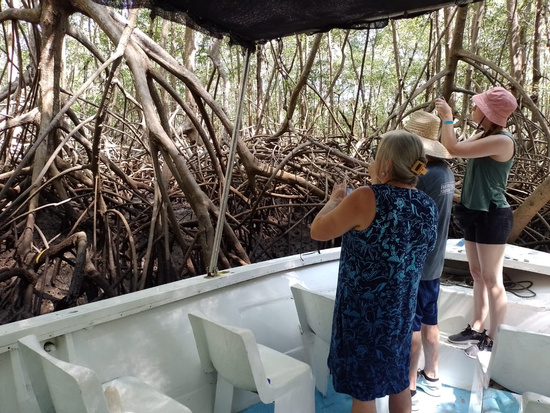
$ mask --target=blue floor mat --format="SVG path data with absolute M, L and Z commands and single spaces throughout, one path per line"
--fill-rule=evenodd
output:
M 349 413 L 351 410 L 352 398 L 348 395 L 335 392 L 335 391 L 332 385 L 332 380 L 329 380 L 327 392 L 327 396 L 323 397 L 321 393 L 316 390 L 315 395 L 315 412 L 318 413 L 322 412 L 327 413 Z M 242 413 L 274 413 L 274 404 L 267 404 L 259 403 L 241 412 Z
M 485 390 L 483 400 L 483 412 L 486 413 L 500 412 L 503 413 L 516 413 L 520 411 L 520 404 L 516 398 L 510 393 L 505 391 L 490 388 Z
M 468 413 L 470 400 L 470 392 L 466 390 L 447 386 L 443 386 L 441 397 L 432 397 L 420 391 L 418 392 L 419 402 L 419 411 L 423 413 Z M 316 391 L 315 397 L 316 413 L 349 413 L 351 409 L 352 400 L 350 396 L 335 392 L 332 384 L 332 380 L 329 381 L 327 396 L 323 397 L 320 392 Z M 519 412 L 519 402 L 508 392 L 490 388 L 485 391 L 483 399 L 483 412 L 491 413 L 495 412 L 506 413 L 515 413 Z M 244 413 L 274 413 L 274 405 L 259 403 L 241 412 Z M 385 413 L 385 411 L 379 409 L 379 413 Z M 384 403 L 387 409 L 387 401 Z

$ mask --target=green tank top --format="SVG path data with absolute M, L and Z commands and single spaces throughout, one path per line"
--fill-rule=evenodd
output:
M 514 155 L 510 160 L 503 162 L 499 162 L 494 160 L 489 156 L 481 158 L 473 158 L 468 160 L 461 195 L 461 203 L 469 209 L 483 211 L 489 211 L 492 203 L 497 208 L 504 208 L 509 207 L 505 194 L 508 176 L 514 160 L 516 143 L 512 135 L 507 131 L 498 132 L 510 137 L 514 143 Z

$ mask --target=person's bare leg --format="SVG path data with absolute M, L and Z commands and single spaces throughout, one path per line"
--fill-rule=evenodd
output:
M 410 413 L 412 408 L 411 396 L 409 387 L 397 394 L 393 394 L 389 395 L 389 413 Z
M 411 346 L 410 364 L 409 375 L 410 384 L 409 388 L 412 390 L 416 390 L 416 382 L 418 366 L 419 361 L 422 349 L 422 340 L 420 331 L 413 331 Z
M 504 320 L 506 314 L 507 304 L 507 300 L 506 293 L 503 282 L 503 265 L 505 248 L 505 244 L 476 244 L 478 257 L 480 262 L 481 272 L 488 296 L 490 324 L 489 323 L 488 335 L 494 339 L 496 335 L 498 327 Z
M 423 370 L 428 377 L 437 379 L 439 378 L 438 371 L 438 356 L 440 337 L 440 331 L 438 325 L 428 325 L 422 324 L 421 329 L 422 345 L 424 353 L 425 362 Z
M 352 406 L 351 413 L 376 413 L 376 405 L 375 400 L 369 401 L 361 401 L 354 398 L 352 401 Z
M 487 291 L 481 271 L 481 266 L 476 243 L 469 241 L 465 241 L 465 246 L 470 272 L 474 280 L 473 289 L 473 320 L 471 326 L 472 329 L 479 332 L 483 332 L 485 323 L 489 310 Z

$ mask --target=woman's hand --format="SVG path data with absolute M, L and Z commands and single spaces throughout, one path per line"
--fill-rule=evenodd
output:
M 453 120 L 453 115 L 452 110 L 448 103 L 446 102 L 444 98 L 437 98 L 435 101 L 435 108 L 439 117 L 443 121 Z
M 346 195 L 347 189 L 347 185 L 346 181 L 339 183 L 335 183 L 332 192 L 330 196 L 330 200 L 335 202 L 339 204 L 345 197 Z
M 346 196 L 346 183 L 335 184 L 332 192 L 330 198 L 314 219 L 311 225 L 310 235 L 313 240 L 325 241 L 336 238 L 353 229 L 363 230 L 371 224 L 375 216 L 376 210 L 376 203 L 373 190 L 369 187 L 360 187 L 356 189 L 348 196 Z

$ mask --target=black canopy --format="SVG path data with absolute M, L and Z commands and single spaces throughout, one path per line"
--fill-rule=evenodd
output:
M 147 8 L 152 10 L 153 14 L 171 20 L 183 23 L 191 27 L 217 37 L 228 35 L 232 42 L 250 47 L 255 44 L 297 33 L 310 33 L 327 31 L 333 28 L 353 29 L 380 28 L 385 26 L 390 18 L 407 18 L 430 12 L 446 6 L 458 5 L 462 6 L 477 0 L 264 0 L 95 0 L 99 3 L 119 8 Z
M 234 162 L 242 113 L 242 105 L 246 88 L 246 81 L 250 65 L 250 57 L 256 44 L 298 33 L 311 33 L 327 31 L 334 28 L 353 29 L 380 28 L 385 26 L 390 18 L 407 18 L 430 12 L 446 6 L 457 5 L 462 6 L 478 0 L 305 0 L 93 0 L 99 3 L 118 8 L 147 8 L 152 10 L 153 14 L 175 21 L 217 37 L 228 35 L 232 42 L 247 47 L 245 73 L 241 80 L 240 95 L 226 171 L 226 179 L 220 204 L 220 209 L 211 259 L 208 269 L 208 276 L 217 275 L 217 260 L 220 248 L 226 207 Z

